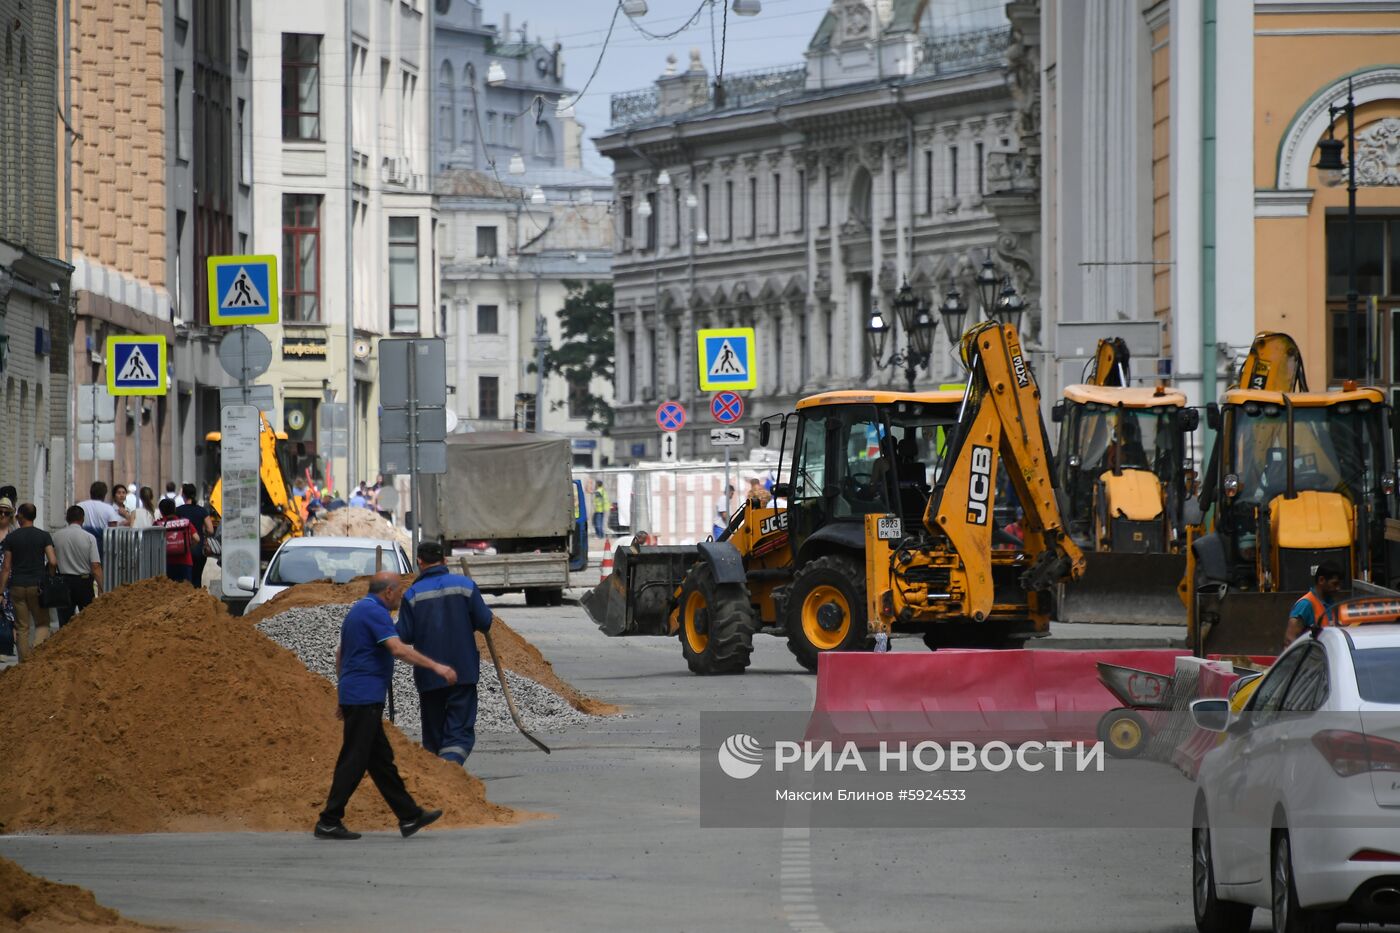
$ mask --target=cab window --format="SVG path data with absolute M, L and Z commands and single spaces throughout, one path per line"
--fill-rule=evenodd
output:
M 1325 651 L 1319 643 L 1309 645 L 1301 652 L 1303 656 L 1292 680 L 1283 696 L 1281 707 L 1284 712 L 1312 712 L 1320 708 L 1327 698 L 1328 686 L 1327 661 Z

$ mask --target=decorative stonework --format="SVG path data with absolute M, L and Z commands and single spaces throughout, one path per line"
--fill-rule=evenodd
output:
M 1348 85 L 1347 78 L 1342 78 L 1318 92 L 1295 116 L 1288 126 L 1279 151 L 1275 189 L 1279 190 L 1307 188 L 1309 170 L 1315 159 L 1316 146 L 1332 122 L 1328 112 L 1329 105 L 1345 101 Z M 1373 102 L 1400 98 L 1400 66 L 1382 66 L 1350 76 L 1357 108 Z
M 1386 117 L 1367 126 L 1355 134 L 1357 185 L 1370 186 L 1400 186 L 1400 118 Z

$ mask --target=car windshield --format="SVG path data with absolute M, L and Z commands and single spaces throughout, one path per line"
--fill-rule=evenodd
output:
M 1377 408 L 1365 401 L 1312 408 L 1294 408 L 1294 441 L 1293 446 L 1294 486 L 1297 491 L 1339 492 L 1358 502 L 1360 491 L 1369 489 L 1373 500 L 1383 446 Z M 1284 406 L 1250 402 L 1235 408 L 1233 456 L 1234 471 L 1239 477 L 1239 501 L 1264 504 L 1287 489 L 1287 421 Z
M 363 547 L 342 547 L 328 546 L 286 548 L 276 556 L 267 573 L 266 583 L 270 585 L 287 586 L 326 579 L 343 584 L 356 577 L 373 574 L 376 568 L 376 549 Z M 383 547 L 382 568 L 396 570 L 398 566 L 392 546 Z
M 1362 700 L 1374 703 L 1400 705 L 1400 647 L 1385 647 L 1362 648 L 1354 650 L 1352 655 L 1357 681 L 1358 691 Z

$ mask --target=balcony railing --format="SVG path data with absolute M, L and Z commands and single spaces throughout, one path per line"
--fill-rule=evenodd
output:
M 926 36 L 921 47 L 921 61 L 915 71 L 915 76 L 944 76 L 977 71 L 1002 63 L 1010 40 L 1010 26 L 999 27 L 944 36 Z
M 704 104 L 668 116 L 693 115 L 723 109 L 743 107 L 777 99 L 799 92 L 805 87 L 806 67 L 800 64 L 732 73 L 725 76 L 723 83 L 723 100 L 717 102 L 713 82 L 707 87 Z M 611 125 L 615 127 L 651 121 L 661 116 L 658 91 L 654 88 L 612 95 L 611 101 Z

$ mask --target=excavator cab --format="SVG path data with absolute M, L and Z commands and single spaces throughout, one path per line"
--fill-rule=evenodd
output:
M 1286 335 L 1262 334 L 1257 337 L 1239 381 L 1208 414 L 1219 435 L 1202 487 L 1202 505 L 1209 509 L 1209 519 L 1194 529 L 1182 591 L 1189 599 L 1189 635 L 1200 654 L 1271 654 L 1279 652 L 1290 607 L 1311 586 L 1317 565 L 1334 561 L 1355 585 L 1394 587 L 1400 575 L 1396 544 L 1386 539 L 1396 481 L 1384 398 L 1379 389 L 1347 387 L 1332 392 L 1308 392 L 1295 345 Z
M 1188 407 L 1185 394 L 1165 387 L 1069 385 L 1052 413 L 1060 428 L 1055 472 L 1068 532 L 1086 552 L 1087 574 L 1061 594 L 1059 619 L 1068 622 L 1132 622 L 1179 625 L 1182 607 L 1176 589 L 1184 569 L 1186 510 L 1195 490 L 1194 432 L 1199 422 L 1198 410 Z

